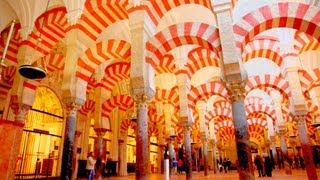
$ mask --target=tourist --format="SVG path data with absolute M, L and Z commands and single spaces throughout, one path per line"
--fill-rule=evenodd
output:
M 180 158 L 178 162 L 178 173 L 180 174 L 181 173 L 183 169 L 182 170 L 183 166 L 183 162 L 181 158 Z
M 86 171 L 87 169 L 87 179 L 89 180 L 93 180 L 93 178 L 95 174 L 95 172 L 94 172 L 96 160 L 95 161 L 92 155 L 94 153 L 90 152 L 87 158 Z
M 174 172 L 172 173 L 177 174 L 177 169 L 178 163 L 176 159 L 174 157 L 172 161 L 172 165 Z
M 262 177 L 263 173 L 262 169 L 263 170 L 262 160 L 260 155 L 256 155 L 255 160 L 254 158 L 254 163 L 258 171 L 259 177 Z
M 264 165 L 265 169 L 265 173 L 267 177 L 272 177 L 272 171 L 273 163 L 272 159 L 268 156 L 265 156 L 265 160 Z

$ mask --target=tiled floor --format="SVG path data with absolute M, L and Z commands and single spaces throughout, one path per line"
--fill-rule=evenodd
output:
M 307 180 L 306 171 L 298 170 L 293 170 L 293 174 L 291 175 L 286 175 L 283 170 L 279 171 L 274 171 L 272 177 L 267 177 L 259 178 L 257 172 L 255 172 L 256 178 L 258 180 Z M 236 172 L 232 172 L 227 174 L 223 173 L 213 174 L 213 171 L 210 171 L 209 176 L 204 177 L 203 172 L 193 172 L 193 179 L 196 180 L 208 179 L 221 180 L 234 180 L 238 179 L 238 175 Z M 168 178 L 167 178 L 162 174 L 150 174 L 148 179 L 153 180 L 163 180 L 167 179 L 174 180 L 184 180 L 185 178 L 185 174 L 177 175 L 172 175 Z M 131 174 L 125 177 L 113 177 L 105 178 L 103 179 L 116 180 L 134 180 L 135 178 L 134 174 L 131 175 Z M 318 177 L 320 177 L 320 169 L 318 169 Z

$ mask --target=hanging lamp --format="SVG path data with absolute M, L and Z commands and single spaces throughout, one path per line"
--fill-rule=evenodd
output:
M 46 77 L 47 76 L 47 72 L 46 68 L 45 61 L 44 57 L 42 57 L 41 56 L 39 65 L 35 64 L 25 64 L 20 66 L 19 69 L 19 74 L 24 77 L 28 79 L 42 79 Z M 35 50 L 36 52 L 39 48 L 39 44 L 41 44 L 42 40 L 42 38 L 41 38 L 44 25 L 45 18 L 42 22 L 42 26 L 41 24 L 39 39 L 38 37 Z M 50 0 L 48 0 L 47 3 L 45 13 L 48 11 L 49 4 Z M 44 65 L 42 67 L 42 61 Z M 42 52 L 42 47 L 41 50 Z M 36 54 L 35 52 L 34 54 Z
M 17 20 L 13 20 L 11 23 L 11 25 L 7 38 L 4 50 L 2 56 L 0 60 L 0 81 L 2 78 L 2 73 L 3 71 L 7 66 L 4 62 L 8 48 L 11 38 L 14 28 L 16 21 Z

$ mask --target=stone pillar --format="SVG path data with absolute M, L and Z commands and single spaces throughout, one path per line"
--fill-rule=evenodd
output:
M 286 130 L 284 126 L 279 126 L 279 131 L 280 141 L 280 145 L 283 156 L 284 160 L 283 158 L 284 163 L 285 173 L 288 174 L 292 174 L 291 168 L 289 163 L 288 160 L 288 153 L 286 140 L 285 138 Z
M 208 138 L 206 133 L 204 131 L 202 134 L 201 132 L 201 137 L 203 152 L 203 158 L 204 172 L 204 176 L 208 176 Z
M 218 171 L 217 170 L 217 167 L 218 169 L 217 164 L 216 149 L 217 149 L 216 146 L 217 143 L 216 140 L 213 139 L 212 141 L 213 147 L 212 151 L 213 153 L 213 162 L 214 168 L 213 166 L 214 173 L 215 175 Z
M 205 117 L 206 107 L 206 102 L 201 100 L 199 100 L 196 105 L 199 117 L 200 130 L 202 143 L 203 157 L 204 171 L 204 175 L 207 176 L 208 174 L 208 161 L 207 157 L 208 151 L 208 146 L 207 142 L 208 136 L 208 128 L 206 125 Z
M 79 138 L 82 133 L 81 131 L 76 131 L 75 134 L 74 144 L 73 153 L 72 162 L 73 160 L 72 165 L 72 170 L 73 170 L 72 174 L 72 178 L 70 179 L 75 180 L 77 179 L 78 165 L 78 155 L 77 150 L 79 142 Z
M 136 95 L 135 97 L 137 105 L 137 118 L 136 145 L 136 179 L 143 180 L 148 179 L 148 169 L 149 155 L 150 157 L 148 150 L 148 114 L 147 116 L 148 108 L 148 104 L 149 98 L 146 94 Z
M 94 151 L 97 152 L 96 157 L 97 155 L 96 164 L 96 168 L 97 166 L 95 173 L 96 171 L 96 177 L 99 179 L 103 178 L 102 177 L 103 167 L 102 163 L 105 159 L 105 152 L 106 150 L 104 148 L 104 140 L 103 138 L 107 131 L 107 129 L 103 128 L 95 128 L 94 131 L 96 132 L 97 138 L 97 146 L 94 148 L 98 148 Z
M 31 107 L 26 105 L 22 105 L 16 109 L 14 109 L 15 117 L 15 121 L 0 120 L 0 145 L 1 143 L 0 150 L 1 154 L 0 163 L 0 179 L 7 180 L 11 180 L 15 178 L 15 168 L 19 153 L 22 136 L 24 124 L 25 122 L 25 118 L 30 108 Z
M 297 122 L 297 126 L 300 139 L 301 147 L 303 152 L 303 156 L 306 168 L 308 179 L 317 180 L 318 178 L 316 170 L 313 159 L 312 150 L 310 146 L 307 128 L 306 124 L 305 115 L 301 115 L 299 114 L 295 116 L 295 121 Z
M 190 137 L 191 131 L 191 127 L 189 126 L 185 126 L 183 127 L 184 133 L 184 138 L 185 154 L 185 162 L 186 178 L 187 180 L 191 180 L 192 178 L 192 165 L 191 148 L 191 135 Z
M 272 136 L 270 136 L 271 145 L 272 153 L 273 158 L 275 167 L 277 170 L 278 166 L 278 160 L 276 148 L 276 136 L 274 135 Z
M 73 160 L 72 162 L 73 157 L 73 153 L 75 136 L 76 128 L 76 118 L 77 110 L 81 107 L 78 103 L 74 102 L 67 102 L 66 105 L 67 110 L 66 108 L 67 113 L 65 129 L 64 138 L 64 142 L 62 158 L 61 175 L 61 180 L 69 180 L 72 178 L 72 174 Z
M 229 84 L 229 86 L 231 91 L 232 109 L 233 120 L 235 129 L 235 135 L 237 151 L 238 161 L 238 165 L 239 179 L 248 180 L 254 179 L 254 172 L 251 153 L 251 149 L 249 141 L 249 135 L 247 122 L 244 101 L 244 87 L 243 83 L 237 82 L 233 82 Z
M 119 168 L 118 167 L 119 176 L 126 176 L 127 174 L 127 168 L 126 151 L 126 140 L 119 139 L 118 144 L 119 142 L 119 151 L 118 166 Z
M 175 135 L 173 134 L 168 138 L 168 142 L 169 156 L 171 161 L 168 162 L 171 162 L 170 167 L 170 174 L 174 174 L 173 166 L 172 165 L 173 159 L 176 159 L 176 153 L 174 147 Z

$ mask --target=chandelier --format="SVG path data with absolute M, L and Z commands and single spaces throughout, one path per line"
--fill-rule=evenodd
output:
M 24 77 L 28 79 L 42 79 L 46 77 L 47 75 L 47 71 L 44 57 L 41 57 L 40 59 L 40 63 L 36 64 L 32 64 L 31 62 L 35 59 L 33 58 L 27 61 L 32 61 L 19 67 L 19 74 Z M 44 25 L 45 18 L 44 18 L 41 25 L 39 37 L 37 39 L 36 48 L 35 46 L 35 51 L 34 55 L 35 55 L 39 48 L 40 48 L 41 51 L 43 55 L 42 48 L 39 47 L 42 43 L 42 38 L 41 38 Z M 50 0 L 47 1 L 46 9 L 44 15 L 48 10 Z M 42 65 L 43 62 L 43 67 Z

